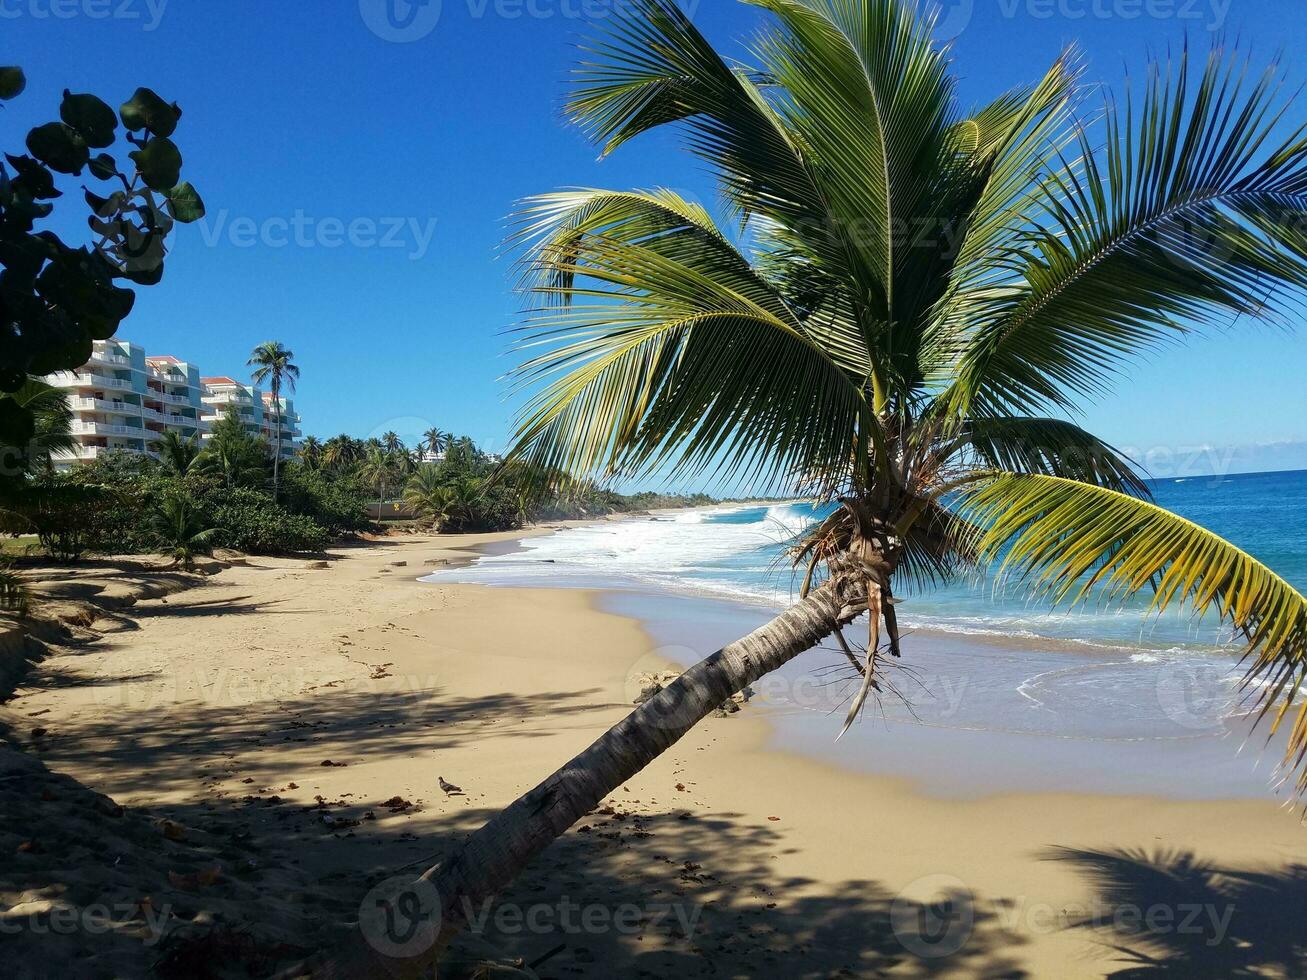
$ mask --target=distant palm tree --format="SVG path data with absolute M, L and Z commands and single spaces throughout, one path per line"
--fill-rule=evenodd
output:
M 188 497 L 179 494 L 167 496 L 160 501 L 151 520 L 151 528 L 162 544 L 162 553 L 172 558 L 174 563 L 188 570 L 193 569 L 195 556 L 211 554 L 217 529 L 207 528 L 198 509 Z
M 440 468 L 433 464 L 426 464 L 419 467 L 404 487 L 403 500 L 416 515 L 429 519 L 438 528 L 441 523 L 447 519 L 452 501 L 440 476 Z
M 304 466 L 311 470 L 317 470 L 323 465 L 324 451 L 322 443 L 314 436 L 310 435 L 304 438 L 299 449 L 299 456 Z
M 186 476 L 201 453 L 200 441 L 198 434 L 185 439 L 173 430 L 168 430 L 158 439 L 151 443 L 152 450 L 158 454 L 165 469 L 174 475 L 180 477 Z
M 405 449 L 405 444 L 398 434 L 392 431 L 387 431 L 381 438 L 382 445 L 386 452 L 392 454 L 396 454 Z
M 300 372 L 299 367 L 293 363 L 294 354 L 277 341 L 270 341 L 259 345 L 252 352 L 247 364 L 254 367 L 252 379 L 256 385 L 268 383 L 272 397 L 276 426 L 274 434 L 273 459 L 273 499 L 277 501 L 279 492 L 279 469 L 281 453 L 282 389 L 294 391 Z
M 436 527 L 443 530 L 448 526 L 458 530 L 467 526 L 475 517 L 477 505 L 482 495 L 482 482 L 475 478 L 462 478 L 447 483 L 442 481 L 439 467 L 428 464 L 412 476 L 405 487 L 404 501 L 416 514 L 431 520 Z
M 385 504 L 387 497 L 387 489 L 394 476 L 394 458 L 379 444 L 369 444 L 359 465 L 359 477 L 369 486 L 377 491 L 379 504 Z
M 452 440 L 452 434 L 447 433 L 436 427 L 432 427 L 423 434 L 423 444 L 428 452 L 435 456 L 447 450 Z
M 323 446 L 322 462 L 326 467 L 339 472 L 359 462 L 363 454 L 362 448 L 358 441 L 346 435 L 342 434 L 328 439 Z

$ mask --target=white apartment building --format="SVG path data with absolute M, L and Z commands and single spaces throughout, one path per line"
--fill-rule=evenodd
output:
M 56 456 L 55 465 L 62 470 L 118 450 L 156 455 L 151 446 L 166 431 L 174 431 L 184 438 L 208 439 L 213 422 L 222 416 L 229 404 L 234 404 L 246 420 L 250 434 L 271 437 L 272 416 L 265 425 L 263 413 L 268 396 L 252 386 L 243 385 L 227 377 L 202 378 L 197 366 L 169 355 L 147 355 L 142 347 L 125 340 L 94 341 L 91 358 L 80 370 L 47 375 L 44 380 L 67 391 L 74 418 L 71 431 L 79 446 L 73 453 Z M 299 418 L 289 400 L 283 398 L 283 458 L 295 453 L 300 435 Z
M 271 392 L 262 392 L 263 420 L 262 434 L 271 446 L 275 446 L 278 417 L 276 402 L 280 402 L 281 453 L 283 458 L 292 457 L 295 452 L 302 434 L 299 415 L 295 412 L 293 401 L 283 395 L 275 402 Z
M 45 381 L 67 391 L 74 418 L 71 431 L 79 446 L 72 452 L 55 458 L 60 469 L 95 459 L 98 455 L 117 450 L 151 453 L 151 444 L 169 429 L 188 439 L 208 429 L 203 419 L 199 373 L 195 366 L 170 356 L 147 356 L 140 346 L 121 340 L 94 341 L 91 358 L 80 370 L 47 375 Z

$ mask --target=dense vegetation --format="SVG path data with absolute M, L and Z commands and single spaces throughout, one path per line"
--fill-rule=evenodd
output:
M 471 439 L 432 432 L 412 451 L 393 433 L 367 441 L 341 435 L 323 442 L 309 436 L 296 457 L 275 470 L 267 441 L 249 433 L 235 413 L 219 421 L 203 446 L 169 431 L 151 446 L 157 458 L 129 452 L 110 453 L 63 473 L 54 468 L 56 453 L 72 444 L 67 434 L 71 417 L 64 394 L 33 379 L 21 394 L 35 410 L 41 435 L 21 458 L 21 473 L 0 500 L 0 533 L 36 535 L 43 552 L 67 562 L 89 553 L 116 554 L 161 553 L 186 566 L 218 547 L 256 554 L 316 553 L 335 540 L 379 528 L 368 511 L 408 517 L 422 526 L 450 532 L 510 530 L 534 521 L 591 517 L 713 502 L 709 496 L 622 495 L 588 482 L 557 481 L 547 489 L 481 451 Z

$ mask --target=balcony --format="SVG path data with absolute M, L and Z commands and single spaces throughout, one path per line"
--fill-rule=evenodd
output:
M 71 397 L 68 403 L 74 412 L 85 412 L 92 411 L 123 415 L 136 416 L 149 412 L 134 403 L 79 397 Z
M 119 354 L 94 349 L 88 363 L 96 363 L 110 365 L 115 367 L 132 368 L 132 362 L 130 358 Z
M 65 372 L 48 376 L 46 380 L 54 387 L 65 388 L 83 388 L 94 387 L 130 391 L 134 390 L 131 381 L 122 379 L 91 374 L 83 374 L 77 375 Z
M 102 435 L 133 436 L 141 439 L 142 428 L 78 420 L 71 423 L 70 432 L 74 435 Z
M 174 394 L 165 393 L 162 397 L 165 402 L 172 404 L 187 405 L 191 405 L 191 401 L 188 397 Z

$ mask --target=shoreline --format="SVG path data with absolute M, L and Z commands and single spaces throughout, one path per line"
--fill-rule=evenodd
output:
M 282 559 L 251 559 L 180 595 L 140 602 L 126 613 L 134 625 L 82 647 L 54 651 L 0 710 L 21 749 L 122 805 L 210 833 L 224 827 L 257 846 L 265 868 L 292 867 L 310 882 L 287 891 L 264 883 L 246 912 L 270 923 L 308 912 L 316 924 L 350 919 L 368 888 L 405 866 L 434 862 L 485 819 L 553 771 L 629 711 L 628 677 L 659 645 L 635 621 L 601 609 L 602 596 L 578 590 L 428 584 L 414 577 L 426 561 L 447 560 L 469 545 L 522 540 L 506 535 L 390 538 L 341 551 L 325 569 Z M 1151 950 L 1159 935 L 1128 933 L 1113 919 L 1081 924 L 1082 910 L 1209 902 L 1219 874 L 1260 875 L 1257 894 L 1241 896 L 1219 932 L 1163 935 L 1180 946 L 1169 958 L 1219 955 L 1226 966 L 1260 953 L 1239 944 L 1252 930 L 1292 930 L 1307 845 L 1299 819 L 1266 800 L 1200 802 L 1070 793 L 1010 794 L 947 802 L 917 793 L 905 780 L 850 772 L 774 747 L 768 719 L 750 706 L 726 719 L 709 718 L 546 851 L 501 897 L 500 908 L 633 907 L 648 913 L 635 930 L 522 929 L 492 915 L 477 938 L 529 963 L 560 946 L 541 975 L 812 976 L 1102 976 L 1124 965 L 1119 947 Z M 34 937 L 30 948 L 50 973 L 90 968 L 103 940 L 80 935 Z M 913 932 L 917 912 L 950 895 L 960 915 L 945 952 Z M 44 892 L 33 883 L 60 849 L 52 845 L 45 858 L 25 854 L 20 894 L 0 888 L 4 903 Z M 98 894 L 81 871 L 64 869 L 66 901 L 85 904 Z M 31 833 L 60 834 L 59 804 L 37 804 L 46 822 Z M 219 902 L 231 873 L 188 899 Z M 435 785 L 437 775 L 464 786 L 465 796 L 446 797 Z M 180 901 L 164 884 L 154 902 Z M 653 906 L 686 914 L 655 919 Z
M 797 748 L 805 758 L 855 773 L 907 779 L 917 792 L 935 799 L 977 799 L 1008 794 L 1079 791 L 1127 797 L 1142 794 L 1164 800 L 1286 800 L 1276 788 L 1285 739 L 1283 731 L 1263 748 L 1264 734 L 1252 730 L 1256 715 L 1230 695 L 1239 675 L 1237 657 L 1217 653 L 1198 670 L 1139 654 L 1136 649 L 1085 641 L 922 628 L 912 629 L 903 673 L 888 675 L 902 695 L 877 698 L 845 739 L 834 738 L 856 680 L 832 644 L 808 653 L 758 683 L 748 712 L 765 714 L 773 730 L 771 745 Z M 667 661 L 644 664 L 642 670 L 683 669 L 763 624 L 780 611 L 776 607 L 686 586 L 678 589 L 624 577 L 603 583 L 560 557 L 559 573 L 531 571 L 532 563 L 519 563 L 509 580 L 497 580 L 497 568 L 480 577 L 463 569 L 441 570 L 424 581 L 434 584 L 475 584 L 491 589 L 560 588 L 585 592 L 598 609 L 635 619 Z M 935 763 L 941 755 L 967 760 L 960 772 L 942 769 Z M 1207 704 L 1229 697 L 1230 704 L 1219 717 L 1209 716 Z M 1103 688 L 1104 678 L 1132 689 Z

